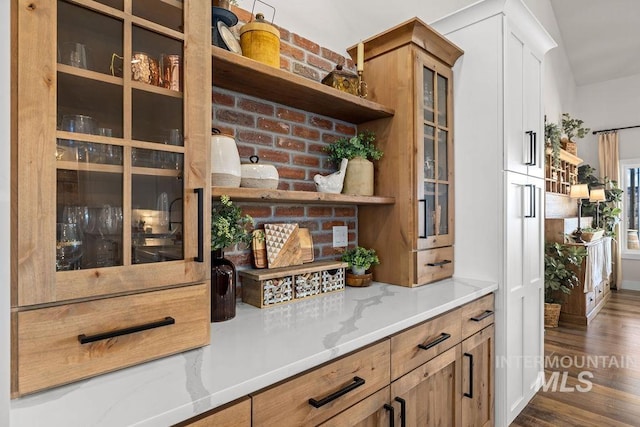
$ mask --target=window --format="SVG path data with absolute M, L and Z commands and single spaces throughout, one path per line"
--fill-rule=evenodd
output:
M 623 254 L 630 258 L 640 258 L 640 249 L 639 236 L 638 232 L 640 228 L 640 159 L 625 160 L 621 162 L 622 182 L 621 188 L 624 192 L 622 196 L 622 220 L 620 230 Z

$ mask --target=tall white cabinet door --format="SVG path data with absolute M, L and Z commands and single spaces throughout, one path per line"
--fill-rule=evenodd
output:
M 537 391 L 543 353 L 543 324 L 542 320 L 543 304 L 543 249 L 540 237 L 544 223 L 544 191 L 543 180 L 516 173 L 505 172 L 505 221 L 506 227 L 505 246 L 505 285 L 502 297 L 504 338 L 501 342 L 505 359 L 498 364 L 497 381 L 501 381 L 506 390 L 506 406 L 509 424 L 524 407 Z
M 505 48 L 505 137 L 504 146 L 505 164 L 503 169 L 542 178 L 544 177 L 544 134 L 541 133 L 543 120 L 542 113 L 541 72 L 542 63 L 526 45 L 517 32 L 511 29 L 506 33 Z
M 525 133 L 525 149 L 529 149 L 527 174 L 534 177 L 544 178 L 544 155 L 545 145 L 543 124 L 544 126 L 542 99 L 542 60 L 537 57 L 535 53 L 525 47 L 523 58 L 524 62 L 524 95 L 525 101 L 524 105 Z

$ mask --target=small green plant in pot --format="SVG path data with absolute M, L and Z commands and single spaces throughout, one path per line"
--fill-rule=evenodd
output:
M 374 191 L 374 170 L 372 160 L 379 160 L 384 153 L 374 145 L 375 135 L 372 131 L 363 131 L 352 137 L 346 137 L 340 138 L 324 148 L 328 154 L 331 162 L 337 166 L 341 164 L 342 159 L 347 159 L 348 163 L 342 191 L 343 194 L 367 196 L 373 195 Z
M 545 245 L 545 254 L 544 258 L 545 266 L 545 271 L 544 275 L 545 279 L 545 326 L 550 327 L 554 327 L 558 325 L 558 319 L 560 312 L 561 305 L 565 302 L 566 298 L 579 283 L 577 272 L 587 254 L 586 249 L 582 246 L 567 245 L 559 243 L 549 243 Z
M 376 265 L 380 263 L 379 259 L 374 249 L 368 249 L 357 245 L 355 248 L 347 249 L 342 256 L 342 261 L 348 263 L 354 275 L 363 275 L 372 265 Z

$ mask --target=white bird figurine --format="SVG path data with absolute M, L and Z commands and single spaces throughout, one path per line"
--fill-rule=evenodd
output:
M 314 181 L 316 188 L 318 192 L 327 193 L 340 193 L 342 190 L 344 179 L 346 174 L 346 170 L 348 162 L 348 159 L 343 158 L 340 165 L 340 170 L 331 174 L 324 176 L 317 174 L 314 177 Z

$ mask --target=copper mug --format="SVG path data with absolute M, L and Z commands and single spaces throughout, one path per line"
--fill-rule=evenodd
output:
M 142 52 L 134 52 L 132 56 L 131 66 L 132 74 L 132 80 L 154 85 L 158 86 L 160 81 L 159 68 L 158 61 L 146 53 Z
M 182 72 L 181 59 L 180 55 L 168 54 L 163 54 L 160 61 L 161 69 L 161 85 L 165 88 L 175 91 L 181 91 L 182 77 Z

